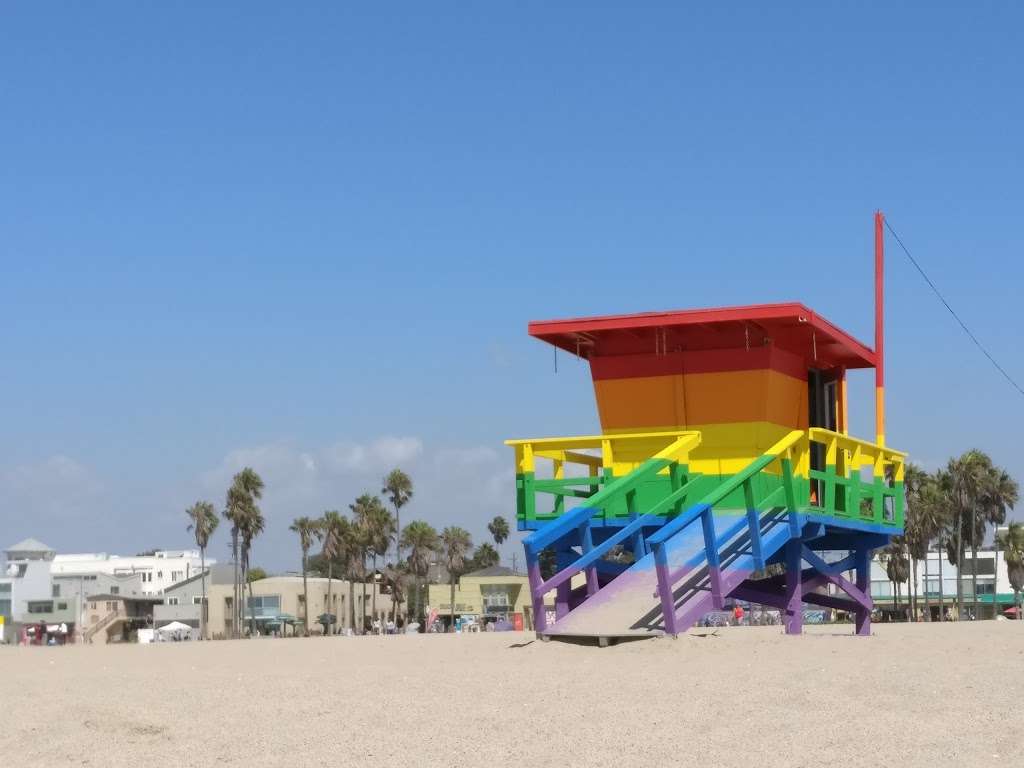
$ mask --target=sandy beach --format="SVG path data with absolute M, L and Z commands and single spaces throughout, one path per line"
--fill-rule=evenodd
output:
M 811 627 L 803 637 L 784 637 L 776 626 L 695 631 L 684 637 L 633 642 L 603 649 L 537 641 L 529 634 L 268 640 L 173 644 L 0 649 L 1 753 L 15 765 L 137 766 L 142 765 L 418 765 L 437 766 L 524 765 L 649 766 L 672 765 L 818 766 L 833 765 L 968 766 L 1007 763 L 1020 756 L 1024 729 L 1019 716 L 1024 686 L 1024 624 L 982 622 L 956 625 L 877 625 L 873 638 L 848 637 L 845 627 Z

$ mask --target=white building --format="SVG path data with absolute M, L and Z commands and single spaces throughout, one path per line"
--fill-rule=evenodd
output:
M 4 636 L 0 641 L 15 642 L 18 626 L 40 623 L 48 624 L 64 622 L 73 624 L 79 612 L 79 606 L 76 599 L 69 597 L 55 599 L 54 589 L 50 576 L 50 570 L 55 553 L 53 549 L 35 539 L 26 539 L 8 548 L 4 553 L 4 560 L 0 574 L 0 613 L 4 618 Z
M 989 548 L 978 551 L 976 566 L 968 549 L 965 555 L 962 581 L 963 607 L 962 618 L 966 618 L 972 613 L 979 619 L 992 618 L 997 606 L 999 614 L 1013 606 L 1014 597 L 1002 551 L 996 552 Z M 926 608 L 926 598 L 931 607 L 932 618 L 938 620 L 941 605 L 951 616 L 955 610 L 958 570 L 950 564 L 944 552 L 928 552 L 927 560 L 918 560 L 916 588 L 918 612 L 923 615 Z M 877 552 L 871 564 L 871 595 L 877 606 L 883 610 L 894 609 L 896 602 L 893 582 L 889 581 L 885 564 Z M 904 611 L 909 604 L 909 581 L 899 584 L 899 604 Z M 975 602 L 972 575 L 976 567 L 977 598 Z
M 174 584 L 192 577 L 201 572 L 201 559 L 199 550 L 158 550 L 151 555 L 129 556 L 110 555 L 105 553 L 61 554 L 54 556 L 51 568 L 54 575 L 71 574 L 77 575 L 102 574 L 113 576 L 137 576 L 141 577 L 142 593 L 148 595 L 161 593 Z M 214 559 L 206 558 L 207 567 L 215 563 Z

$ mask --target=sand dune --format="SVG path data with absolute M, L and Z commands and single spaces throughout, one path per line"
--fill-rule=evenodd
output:
M 589 766 L 739 766 L 992 765 L 1020 758 L 1024 728 L 1024 624 L 981 622 L 955 625 L 877 625 L 873 638 L 848 637 L 846 628 L 812 627 L 804 637 L 784 637 L 775 626 L 694 632 L 677 640 L 648 640 L 602 649 L 536 641 L 524 634 L 374 638 L 324 638 L 68 648 L 0 648 L 0 752 L 11 765 L 166 766 L 264 765 Z

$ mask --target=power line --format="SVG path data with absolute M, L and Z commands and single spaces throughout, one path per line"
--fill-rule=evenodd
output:
M 885 218 L 884 222 L 887 229 L 893 236 L 907 257 L 945 307 L 970 339 L 1000 373 L 1020 394 L 1024 396 L 1024 390 L 1007 372 L 986 349 L 963 321 L 944 297 L 917 261 L 911 254 L 899 236 L 890 225 L 889 221 Z

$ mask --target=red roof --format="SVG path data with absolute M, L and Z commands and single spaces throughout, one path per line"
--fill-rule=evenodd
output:
M 802 304 L 789 303 L 645 313 L 531 322 L 528 328 L 530 335 L 584 358 L 603 356 L 666 352 L 680 349 L 689 350 L 738 348 L 772 345 L 815 361 L 822 367 L 871 368 L 877 359 L 873 350 Z

